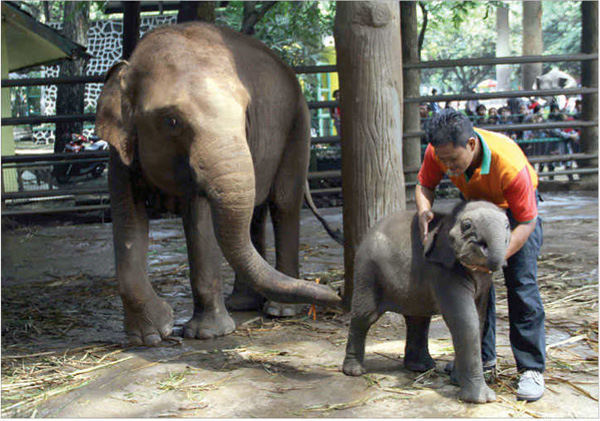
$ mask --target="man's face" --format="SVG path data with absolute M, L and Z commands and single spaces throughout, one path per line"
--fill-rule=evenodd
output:
M 458 176 L 466 171 L 472 163 L 474 157 L 476 141 L 472 136 L 467 142 L 466 147 L 459 146 L 455 146 L 451 143 L 446 144 L 441 146 L 435 147 L 435 153 L 442 163 L 442 164 L 448 168 L 447 173 L 450 176 Z

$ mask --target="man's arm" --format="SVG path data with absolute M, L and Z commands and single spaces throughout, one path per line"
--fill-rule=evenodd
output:
M 417 183 L 415 191 L 415 199 L 417 207 L 417 212 L 419 220 L 419 227 L 421 235 L 421 240 L 424 245 L 427 238 L 428 230 L 428 224 L 433 219 L 434 215 L 431 210 L 434 200 L 434 191 Z
M 506 253 L 505 260 L 507 260 L 513 255 L 521 249 L 531 234 L 534 230 L 537 222 L 537 218 L 535 220 L 524 223 L 518 224 L 512 232 L 508 248 Z

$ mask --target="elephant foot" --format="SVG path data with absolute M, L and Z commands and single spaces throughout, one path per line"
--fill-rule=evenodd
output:
M 431 356 L 427 352 L 425 355 L 421 355 L 422 353 L 413 355 L 409 354 L 405 355 L 404 360 L 404 367 L 411 371 L 420 372 L 424 372 L 429 370 L 435 367 L 435 362 Z
M 479 385 L 471 385 L 467 387 L 461 387 L 458 398 L 462 401 L 470 403 L 476 403 L 481 404 L 496 401 L 497 398 L 495 392 L 488 387 L 484 382 L 483 384 Z
M 360 376 L 366 373 L 366 371 L 362 363 L 354 358 L 350 357 L 346 357 L 343 363 L 342 371 L 345 375 L 352 376 Z
M 209 339 L 226 335 L 232 333 L 235 329 L 235 323 L 231 317 L 226 312 L 214 313 L 205 312 L 205 313 L 196 314 L 184 325 L 183 336 L 190 339 Z
M 249 290 L 245 291 L 241 291 L 234 289 L 233 293 L 225 300 L 225 304 L 227 309 L 231 311 L 261 311 L 266 300 L 266 299 L 259 294 L 253 291 Z
M 297 315 L 302 309 L 302 305 L 296 304 L 287 304 L 270 301 L 268 301 L 264 306 L 263 312 L 267 315 L 273 317 L 292 317 Z
M 164 301 L 155 295 L 139 307 L 128 304 L 124 300 L 124 308 L 125 318 L 124 323 L 125 327 L 125 331 L 131 344 L 135 346 L 155 346 L 171 334 L 173 325 L 173 309 Z

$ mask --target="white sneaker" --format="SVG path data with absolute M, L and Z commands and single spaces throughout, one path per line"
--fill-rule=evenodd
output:
M 521 376 L 519 380 L 517 394 L 517 400 L 524 400 L 530 402 L 536 401 L 542 397 L 545 389 L 545 385 L 543 375 L 541 372 L 533 370 L 526 370 Z

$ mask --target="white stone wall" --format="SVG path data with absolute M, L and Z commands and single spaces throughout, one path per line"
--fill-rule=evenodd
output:
M 88 34 L 88 41 L 87 52 L 93 57 L 88 61 L 87 70 L 87 75 L 103 75 L 115 63 L 122 58 L 122 39 L 123 25 L 121 20 L 102 20 L 91 22 Z M 176 14 L 145 17 L 141 17 L 140 30 L 140 36 L 154 28 L 160 26 L 176 24 Z M 42 87 L 41 101 L 42 107 L 42 115 L 56 115 L 56 103 L 57 85 L 50 86 Z M 86 112 L 95 112 L 97 100 L 102 88 L 103 84 L 86 84 L 85 95 L 85 106 Z M 34 135 L 35 140 L 46 143 L 54 140 L 54 130 L 35 130 Z M 42 77 L 58 77 L 59 71 L 59 66 L 43 67 Z M 62 23 L 51 23 L 48 25 L 58 30 L 62 28 Z M 92 129 L 85 129 L 84 134 L 89 135 Z

